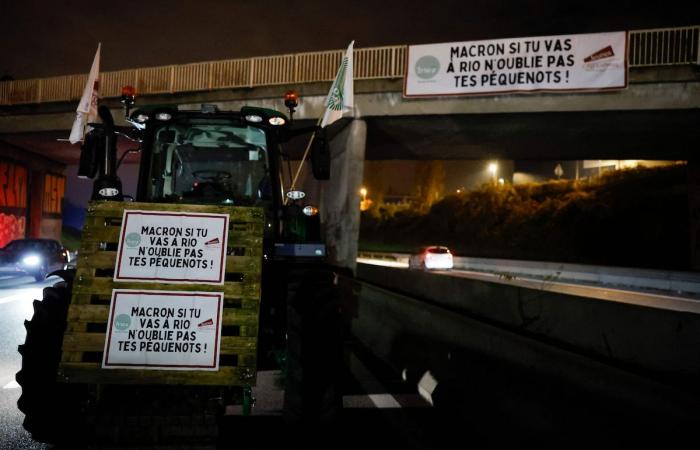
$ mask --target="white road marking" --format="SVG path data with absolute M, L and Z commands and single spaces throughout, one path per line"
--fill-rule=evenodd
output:
M 432 394 L 437 386 L 438 382 L 432 375 L 430 371 L 426 371 L 419 381 L 418 384 L 418 390 L 420 395 L 427 401 L 433 406 Z
M 3 389 L 16 389 L 20 388 L 20 385 L 14 380 L 5 385 L 4 387 L 3 385 Z
M 26 293 L 18 293 L 20 294 L 16 294 L 5 297 L 0 299 L 0 304 L 8 303 L 20 300 L 26 299 L 30 296 Z
M 357 258 L 357 262 L 362 263 L 375 265 L 404 268 L 408 268 L 408 262 L 403 262 L 387 260 L 383 260 L 364 258 Z
M 347 396 L 343 396 L 343 404 L 344 408 L 365 408 L 369 407 L 380 408 L 401 408 L 405 406 L 426 406 L 424 402 L 416 395 L 404 395 L 396 396 L 386 392 L 386 388 L 381 383 L 357 357 L 353 352 L 349 360 L 351 372 L 365 391 L 372 394 L 363 395 Z
M 20 292 L 2 297 L 0 297 L 0 304 L 8 303 L 20 300 L 24 300 L 30 303 L 32 300 L 37 299 L 41 300 L 43 297 L 43 292 L 44 286 L 40 287 L 14 288 L 12 290 Z M 2 292 L 1 288 L 0 292 Z

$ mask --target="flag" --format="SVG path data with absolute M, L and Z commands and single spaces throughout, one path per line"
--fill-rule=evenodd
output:
M 347 111 L 352 111 L 354 94 L 353 89 L 353 50 L 354 40 L 349 45 L 338 70 L 336 77 L 330 89 L 325 102 L 325 111 L 320 127 L 324 127 L 331 124 L 342 117 L 343 113 Z
M 99 73 L 100 53 L 101 43 L 98 46 L 86 85 L 77 109 L 77 113 L 76 118 L 73 124 L 69 139 L 70 143 L 74 144 L 82 140 L 84 136 L 84 130 L 86 123 L 95 122 L 97 115 L 97 103 L 99 95 Z

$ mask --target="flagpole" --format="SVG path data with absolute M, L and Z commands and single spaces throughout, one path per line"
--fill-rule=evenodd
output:
M 324 111 L 322 116 L 317 121 L 316 126 L 318 127 L 323 124 L 328 125 L 342 117 L 342 113 L 343 109 L 346 105 L 343 101 L 342 93 L 345 87 L 340 85 L 345 83 L 345 74 L 349 65 L 350 81 L 350 108 L 352 105 L 352 95 L 353 89 L 352 85 L 353 79 L 353 66 L 351 50 L 354 44 L 352 40 L 346 51 L 344 58 L 341 59 L 341 65 L 339 68 L 334 81 L 324 103 Z M 301 160 L 295 174 L 291 182 L 290 190 L 294 190 L 304 164 L 316 135 L 316 131 L 314 131 L 309 140 Z M 340 100 L 339 110 L 340 112 L 339 117 L 330 118 L 329 122 L 324 122 L 332 105 L 331 100 L 339 101 L 332 96 L 334 88 L 340 91 L 339 102 Z M 286 196 L 283 200 L 283 204 L 287 204 Z
M 299 176 L 304 162 L 308 155 L 311 146 L 315 138 L 316 131 L 313 132 L 308 142 L 304 153 L 291 184 L 291 189 L 296 188 L 296 182 Z M 322 116 L 317 122 L 317 126 L 321 125 L 322 120 Z

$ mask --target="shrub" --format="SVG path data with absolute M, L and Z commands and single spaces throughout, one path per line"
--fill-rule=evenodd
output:
M 409 205 L 380 205 L 362 214 L 360 248 L 385 246 L 408 251 L 417 246 L 428 244 L 442 244 L 450 246 L 457 255 L 496 257 L 674 269 L 687 269 L 689 265 L 689 240 L 686 165 L 674 165 L 665 167 L 628 169 L 605 174 L 601 177 L 577 181 L 564 180 L 511 186 L 484 185 L 470 192 L 447 196 L 437 202 L 424 214 L 420 214 Z

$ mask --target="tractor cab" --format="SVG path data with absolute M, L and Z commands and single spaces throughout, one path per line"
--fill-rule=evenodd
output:
M 317 179 L 327 179 L 330 171 L 327 144 L 319 127 L 293 128 L 291 120 L 278 110 L 246 106 L 238 111 L 219 111 L 214 105 L 203 105 L 200 110 L 182 110 L 172 107 L 141 108 L 130 112 L 134 102 L 133 91 L 126 88 L 122 100 L 126 108 L 125 120 L 133 126 L 128 129 L 117 128 L 106 106 L 98 109 L 103 124 L 92 124 L 96 128 L 89 133 L 83 146 L 79 174 L 96 179 L 92 200 L 122 200 L 121 183 L 117 175 L 116 152 L 116 135 L 125 135 L 138 142 L 141 155 L 136 201 L 151 203 L 198 204 L 263 208 L 266 219 L 265 236 L 269 242 L 303 243 L 320 240 L 320 224 L 316 205 L 307 204 L 303 192 L 289 190 L 285 183 L 284 168 L 289 172 L 289 163 L 279 146 L 295 136 L 315 132 L 319 135 L 310 149 L 313 173 Z M 288 92 L 284 100 L 292 118 L 298 100 L 296 94 Z M 312 253 L 319 254 L 315 246 Z

